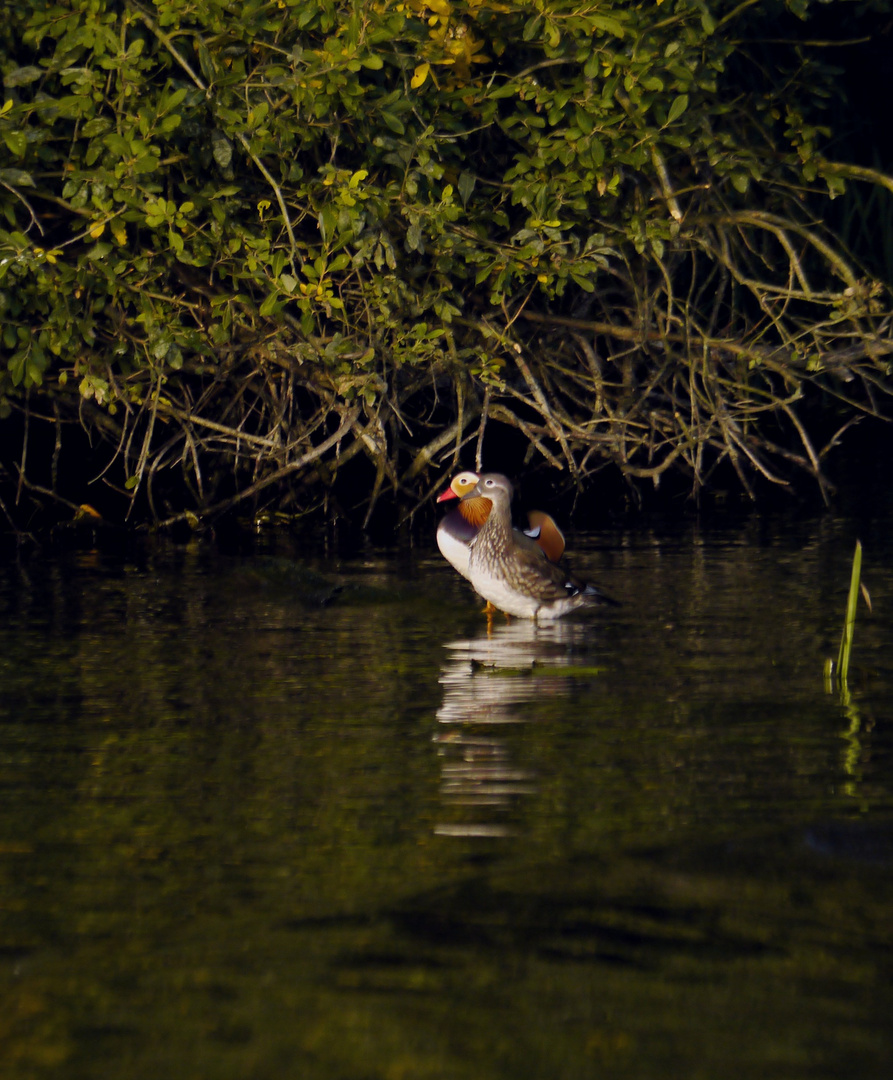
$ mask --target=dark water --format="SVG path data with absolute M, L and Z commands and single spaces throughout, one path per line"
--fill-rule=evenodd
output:
M 123 556 L 41 554 L 0 566 L 0 1076 L 12 1078 L 428 1080 L 511 1078 L 882 1078 L 893 1063 L 893 549 L 884 523 L 756 518 L 714 526 L 662 523 L 571 538 L 576 566 L 625 602 L 622 608 L 544 628 L 496 619 L 491 635 L 470 591 L 432 549 L 292 561 L 280 540 L 248 559 L 168 546 Z M 860 611 L 849 700 L 825 691 L 821 665 L 836 652 L 855 535 L 861 533 L 874 612 Z

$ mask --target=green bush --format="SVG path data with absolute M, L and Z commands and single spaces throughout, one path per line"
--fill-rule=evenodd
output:
M 263 491 L 274 504 L 289 487 L 305 509 L 353 456 L 368 458 L 375 470 L 365 509 L 388 489 L 413 506 L 471 444 L 484 452 L 489 420 L 519 428 L 538 459 L 578 483 L 610 464 L 634 480 L 682 468 L 697 490 L 721 462 L 731 463 L 748 492 L 757 476 L 782 483 L 800 466 L 825 485 L 812 423 L 831 433 L 861 412 L 879 413 L 889 390 L 889 294 L 885 285 L 866 276 L 821 224 L 824 204 L 853 180 L 893 189 L 888 177 L 828 159 L 824 109 L 839 76 L 808 37 L 809 16 L 845 2 L 684 0 L 630 2 L 391 0 L 200 0 L 13 2 L 3 29 L 0 183 L 0 418 L 34 411 L 63 424 L 74 418 L 107 444 L 105 480 L 152 517 L 212 514 Z M 154 491 L 173 465 L 178 469 L 171 506 L 159 506 Z M 889 3 L 845 4 L 868 19 L 889 14 Z

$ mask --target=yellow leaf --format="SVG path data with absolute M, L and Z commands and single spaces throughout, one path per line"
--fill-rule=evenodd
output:
M 119 222 L 112 225 L 112 231 L 115 239 L 119 246 L 126 246 L 127 242 L 127 234 L 126 227 L 123 223 Z
M 419 65 L 415 70 L 410 84 L 413 89 L 417 88 L 423 85 L 426 80 L 430 70 L 430 64 L 426 62 Z
M 105 229 L 105 222 L 100 222 L 92 227 L 89 231 L 89 234 L 92 238 L 97 239 L 102 235 Z

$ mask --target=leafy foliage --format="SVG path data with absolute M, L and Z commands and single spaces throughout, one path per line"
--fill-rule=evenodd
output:
M 145 491 L 152 516 L 164 517 L 152 494 L 164 469 L 177 462 L 189 491 L 175 496 L 175 513 L 221 510 L 248 496 L 298 482 L 302 507 L 356 454 L 376 467 L 367 508 L 387 485 L 413 505 L 425 491 L 429 466 L 456 461 L 464 443 L 476 441 L 479 458 L 490 418 L 521 429 L 539 459 L 580 481 L 610 462 L 634 479 L 684 467 L 698 489 L 718 463 L 730 460 L 748 491 L 756 474 L 785 483 L 791 463 L 822 479 L 821 458 L 799 413 L 811 386 L 843 403 L 837 425 L 882 409 L 889 373 L 889 292 L 860 271 L 821 226 L 822 207 L 853 179 L 893 188 L 886 176 L 829 160 L 822 107 L 838 76 L 799 29 L 817 6 L 807 0 L 646 0 L 642 3 L 455 0 L 155 0 L 14 1 L 0 40 L 5 93 L 0 116 L 0 310 L 3 324 L 0 417 L 41 405 L 59 421 L 75 416 L 109 443 L 107 479 L 129 502 Z M 859 6 L 884 16 L 888 2 Z

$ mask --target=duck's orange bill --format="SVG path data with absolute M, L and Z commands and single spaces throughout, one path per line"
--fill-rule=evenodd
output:
M 459 497 L 451 488 L 447 488 L 442 494 L 438 496 L 437 501 L 438 503 L 458 498 Z

